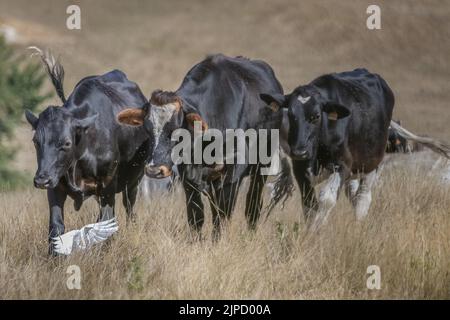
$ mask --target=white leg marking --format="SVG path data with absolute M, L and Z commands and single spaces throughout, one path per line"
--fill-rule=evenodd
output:
M 346 195 L 352 204 L 353 207 L 357 206 L 356 205 L 356 197 L 359 186 L 359 179 L 350 179 L 346 184 Z
M 318 200 L 319 204 L 319 208 L 313 223 L 313 228 L 316 228 L 325 223 L 327 219 L 330 212 L 336 204 L 339 188 L 340 188 L 341 180 L 340 174 L 336 172 L 331 174 L 326 183 L 324 187 L 320 190 Z
M 444 160 L 444 158 L 440 157 L 439 158 L 433 165 L 432 168 L 429 173 L 430 176 L 433 175 L 440 179 L 438 180 L 445 185 L 450 185 L 450 160 Z
M 355 208 L 356 214 L 356 219 L 360 220 L 364 219 L 368 213 L 370 206 L 372 198 L 371 194 L 371 190 L 374 183 L 377 179 L 377 170 L 373 170 L 373 171 L 365 175 L 361 180 L 360 186 L 356 195 L 356 204 Z

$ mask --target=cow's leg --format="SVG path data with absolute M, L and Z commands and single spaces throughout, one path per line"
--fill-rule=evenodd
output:
M 293 161 L 293 170 L 294 176 L 300 189 L 302 199 L 303 207 L 303 212 L 307 221 L 309 221 L 311 217 L 315 216 L 315 214 L 318 208 L 318 204 L 314 188 L 308 175 L 307 170 L 307 164 L 304 163 L 304 161 Z
M 125 190 L 122 193 L 122 201 L 124 208 L 125 206 L 127 217 L 127 223 L 131 221 L 135 221 L 136 216 L 134 210 L 134 206 L 135 204 L 138 191 L 138 186 L 139 185 L 135 184 L 130 186 L 126 186 Z
M 64 204 L 67 197 L 67 194 L 60 185 L 55 188 L 47 190 L 47 194 L 50 212 L 49 221 L 49 254 L 55 255 L 54 254 L 52 242 L 52 238 L 57 237 L 65 233 L 64 216 Z
M 266 175 L 261 175 L 261 171 L 259 167 L 255 167 L 254 173 L 252 173 L 250 181 L 250 185 L 249 190 L 246 197 L 246 203 L 245 214 L 247 221 L 248 228 L 254 230 L 259 219 L 262 206 L 263 203 L 262 198 L 262 194 L 267 177 Z
M 113 193 L 108 193 L 110 194 L 105 194 L 101 196 L 100 197 L 100 207 L 101 205 L 100 211 L 100 215 L 97 221 L 97 222 L 106 221 L 111 219 L 115 217 L 115 194 Z
M 204 223 L 204 206 L 201 197 L 201 192 L 196 189 L 189 184 L 189 182 L 183 181 L 183 186 L 185 191 L 186 199 L 187 213 L 188 223 L 191 229 L 196 236 L 201 237 L 201 230 Z
M 352 179 L 347 182 L 346 181 L 345 189 L 347 198 L 348 198 L 351 203 L 353 207 L 356 207 L 356 197 L 357 193 L 360 183 L 359 179 Z
M 320 190 L 318 199 L 319 207 L 315 218 L 311 226 L 314 229 L 316 229 L 322 225 L 325 224 L 328 218 L 329 214 L 336 204 L 341 188 L 349 175 L 347 171 L 341 169 L 341 170 L 333 172 L 326 181 L 324 186 Z
M 356 204 L 355 205 L 355 210 L 357 220 L 362 220 L 368 213 L 372 199 L 371 192 L 373 185 L 377 178 L 377 170 L 373 170 L 373 171 L 365 175 L 361 180 L 355 199 Z
M 223 187 L 214 189 L 215 191 L 213 197 L 210 201 L 213 223 L 213 240 L 216 241 L 219 239 L 221 231 L 222 222 L 229 219 L 236 203 L 237 193 L 240 185 L 240 181 L 229 184 L 223 186 Z
M 106 221 L 111 219 L 115 217 L 115 196 L 116 184 L 113 182 L 101 191 L 99 199 L 100 205 L 100 214 L 98 219 L 97 222 Z
M 141 181 L 139 188 L 142 196 L 143 197 L 147 199 L 149 198 L 151 193 L 150 191 L 149 182 L 149 178 L 145 176 L 144 176 L 142 180 Z

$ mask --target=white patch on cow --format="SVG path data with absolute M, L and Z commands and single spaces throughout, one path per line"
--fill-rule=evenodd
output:
M 118 226 L 114 217 L 112 219 L 105 221 L 87 225 L 78 230 L 73 230 L 57 237 L 52 238 L 52 242 L 54 250 L 56 253 L 64 255 L 69 255 L 73 252 L 79 250 L 85 250 L 96 244 L 104 241 L 110 237 L 114 233 L 118 231 Z
M 341 178 L 339 173 L 333 172 L 329 177 L 324 186 L 320 189 L 318 200 L 319 204 L 319 208 L 312 225 L 313 229 L 317 228 L 323 224 L 325 224 L 329 214 L 336 204 L 339 190 L 341 183 Z
M 155 140 L 155 144 L 154 145 L 156 149 L 156 145 L 157 146 L 164 127 L 170 120 L 179 106 L 175 103 L 165 104 L 167 105 L 158 106 L 152 105 L 150 111 L 149 118 L 153 126 L 153 132 Z
M 310 96 L 306 97 L 303 97 L 299 95 L 298 98 L 299 101 L 303 104 L 307 103 L 310 99 L 311 98 Z
M 363 176 L 361 179 L 360 185 L 357 192 L 355 199 L 355 210 L 357 220 L 362 220 L 367 216 L 370 206 L 372 200 L 371 191 L 374 184 L 377 179 L 377 170 L 373 170 L 373 171 Z
M 353 179 L 349 181 L 348 184 L 350 196 L 352 197 L 356 196 L 357 190 L 358 192 L 359 184 L 359 180 L 357 179 Z
M 450 185 L 450 160 L 439 157 L 435 162 L 432 167 L 430 171 L 429 175 L 437 176 L 439 178 L 439 182 L 440 182 L 445 185 Z
M 346 195 L 349 200 L 352 204 L 354 206 L 356 206 L 356 196 L 359 186 L 359 176 L 358 178 L 354 178 L 347 181 L 346 184 Z

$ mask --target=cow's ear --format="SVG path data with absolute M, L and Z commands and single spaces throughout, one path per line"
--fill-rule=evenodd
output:
M 208 125 L 202 118 L 198 113 L 189 113 L 187 114 L 186 115 L 186 121 L 190 129 L 193 129 L 194 127 L 195 122 L 201 122 L 201 127 L 203 132 L 204 131 L 208 130 Z
M 32 127 L 35 130 L 37 126 L 38 120 L 38 119 L 31 111 L 27 109 L 25 112 L 25 115 L 26 119 Z
M 281 108 L 285 107 L 286 103 L 287 100 L 288 102 L 288 96 L 287 96 L 280 94 L 270 94 L 262 93 L 259 95 L 260 99 L 264 101 L 272 110 L 276 112 L 277 111 Z
M 145 109 L 137 108 L 129 108 L 124 110 L 123 110 L 117 115 L 117 119 L 119 123 L 134 126 L 142 126 L 144 123 L 145 118 L 147 114 L 147 113 Z
M 77 119 L 81 119 L 87 117 L 88 114 L 91 109 L 91 106 L 88 104 L 83 104 L 82 106 L 75 108 L 71 110 L 70 111 L 73 117 Z
M 342 105 L 334 103 L 327 103 L 322 108 L 323 112 L 327 113 L 329 121 L 330 120 L 335 121 L 339 119 L 345 118 L 351 114 L 351 111 L 346 107 Z
M 95 121 L 98 116 L 98 114 L 97 113 L 89 117 L 87 117 L 83 119 L 75 119 L 74 124 L 76 128 L 77 129 L 85 131 L 87 130 L 94 125 Z

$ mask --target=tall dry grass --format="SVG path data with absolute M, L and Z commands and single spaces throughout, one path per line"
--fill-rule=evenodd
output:
M 191 241 L 188 232 L 182 191 L 151 202 L 140 200 L 137 207 L 138 219 L 136 224 L 126 226 L 124 209 L 119 206 L 118 213 L 120 230 L 109 243 L 66 258 L 48 258 L 46 241 L 48 210 L 44 192 L 31 190 L 16 193 L 0 194 L 0 295 L 3 299 L 17 298 L 70 299 L 90 298 L 103 299 L 158 299 L 162 298 L 213 299 L 322 299 L 435 298 L 450 299 L 450 205 L 449 186 L 443 187 L 436 177 L 429 175 L 429 164 L 414 160 L 414 156 L 402 156 L 384 169 L 374 191 L 374 200 L 368 218 L 360 223 L 355 221 L 350 204 L 342 196 L 328 223 L 318 233 L 308 234 L 302 221 L 298 194 L 288 201 L 284 210 L 278 209 L 266 222 L 262 222 L 255 233 L 247 231 L 243 211 L 243 198 L 239 200 L 231 222 L 218 243 L 211 242 L 211 219 L 208 213 L 204 231 L 206 240 L 199 242 Z M 78 213 L 73 211 L 70 200 L 66 206 L 66 219 L 68 231 L 91 222 L 96 218 L 97 208 L 93 199 Z M 66 285 L 68 266 L 76 264 L 81 268 L 81 290 L 69 290 Z M 368 265 L 378 265 L 381 270 L 381 290 L 369 290 L 366 286 Z

